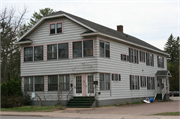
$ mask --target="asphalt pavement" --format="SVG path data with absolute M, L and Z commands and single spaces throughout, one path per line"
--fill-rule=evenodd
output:
M 176 112 L 180 111 L 180 97 L 172 97 L 170 98 L 174 101 L 160 101 L 148 104 L 144 103 L 135 105 L 115 106 L 102 107 L 98 108 L 67 108 L 64 110 L 55 111 L 51 112 L 6 112 L 2 111 L 1 114 L 3 119 L 35 119 L 57 119 L 55 118 L 62 119 L 109 119 L 180 119 L 180 116 L 162 116 L 154 115 L 152 114 L 167 112 Z M 22 117 L 17 117 L 17 116 L 21 116 Z

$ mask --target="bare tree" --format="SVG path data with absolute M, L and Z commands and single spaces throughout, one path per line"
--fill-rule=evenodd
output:
M 19 75 L 20 71 L 20 51 L 19 46 L 14 44 L 17 40 L 19 35 L 19 30 L 20 32 L 21 28 L 24 24 L 25 23 L 24 16 L 27 12 L 27 10 L 25 7 L 24 10 L 18 15 L 16 15 L 16 9 L 14 8 L 9 9 L 6 7 L 5 7 L 0 14 L 1 35 L 1 62 L 2 60 L 1 71 L 2 81 L 6 81 L 8 69 L 10 71 L 11 75 L 13 75 L 14 76 L 17 72 Z

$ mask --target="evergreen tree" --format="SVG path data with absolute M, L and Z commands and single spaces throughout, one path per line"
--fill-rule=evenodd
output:
M 53 9 L 49 8 L 43 8 L 45 9 L 41 9 L 40 8 L 39 13 L 35 12 L 34 13 L 31 19 L 30 18 L 30 23 L 28 23 L 29 27 L 30 28 L 38 22 L 42 17 L 46 16 L 55 12 Z

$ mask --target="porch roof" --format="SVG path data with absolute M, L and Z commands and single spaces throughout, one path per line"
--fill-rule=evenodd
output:
M 158 76 L 165 76 L 172 77 L 170 72 L 167 70 L 159 70 L 161 71 L 157 71 L 155 75 Z

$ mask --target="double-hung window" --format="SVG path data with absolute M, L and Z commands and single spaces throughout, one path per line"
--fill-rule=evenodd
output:
M 24 80 L 24 89 L 25 93 L 27 91 L 33 91 L 33 77 L 25 77 Z
M 84 57 L 93 56 L 93 40 L 85 40 L 81 41 L 74 41 L 73 44 L 73 58 L 80 57 Z
M 54 45 L 47 45 L 47 58 L 48 60 L 53 59 L 57 59 L 57 44 L 52 44 Z
M 112 76 L 112 81 L 121 81 L 121 75 L 117 73 L 113 73 Z
M 59 91 L 57 90 L 62 91 L 68 91 L 69 89 L 69 75 L 55 75 L 53 76 L 48 76 L 48 91 Z
M 141 87 L 146 87 L 146 76 L 140 76 L 141 83 Z
M 56 75 L 54 76 L 48 76 L 48 91 L 57 91 L 58 89 L 58 76 Z
M 35 79 L 35 91 L 44 91 L 44 77 L 42 76 L 36 76 Z
M 163 68 L 164 68 L 164 57 L 160 56 L 157 55 L 157 63 L 158 67 Z
M 130 90 L 139 90 L 140 89 L 139 86 L 139 76 L 135 75 L 130 75 Z
M 154 55 L 151 53 L 146 53 L 146 65 L 150 66 L 154 66 Z
M 28 47 L 24 47 L 24 62 L 33 61 L 39 61 L 43 60 L 43 45 L 39 46 L 34 46 Z
M 126 54 L 121 54 L 121 60 L 124 61 L 128 61 L 128 57 L 129 58 Z
M 147 77 L 147 87 L 148 91 L 150 89 L 155 89 L 155 82 L 154 77 Z
M 144 51 L 140 51 L 140 62 L 145 62 L 145 52 Z
M 33 61 L 33 47 L 24 47 L 24 62 L 31 61 Z
M 100 90 L 110 90 L 110 74 L 108 74 L 100 73 Z
M 138 64 L 139 63 L 138 58 L 138 50 L 137 50 L 133 48 L 129 48 L 129 59 L 130 57 L 129 62 L 136 63 Z
M 69 54 L 68 43 L 58 43 L 60 44 L 55 44 L 47 45 L 47 60 L 56 59 L 62 59 L 70 57 L 69 56 Z
M 69 75 L 59 75 L 59 90 L 66 91 L 70 90 L 69 89 Z
M 100 40 L 100 47 L 99 45 L 100 49 L 100 57 L 110 57 L 110 43 L 102 40 Z
M 43 60 L 43 46 L 34 46 L 34 61 Z
M 62 22 L 57 22 L 53 23 L 50 23 L 50 34 L 53 34 L 62 33 Z

